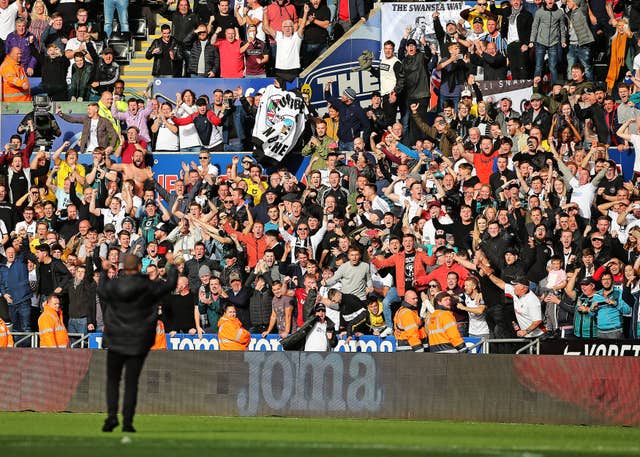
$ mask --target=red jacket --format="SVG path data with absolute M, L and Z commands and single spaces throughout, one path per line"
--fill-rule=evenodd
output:
M 229 222 L 226 222 L 223 227 L 226 232 L 230 235 L 235 234 L 239 241 L 243 243 L 247 254 L 247 263 L 249 267 L 254 268 L 259 260 L 264 256 L 264 253 L 267 248 L 265 238 L 263 235 L 260 239 L 256 239 L 255 235 L 252 233 L 245 234 L 232 228 Z
M 426 284 L 433 279 L 437 280 L 440 284 L 442 290 L 447 290 L 447 282 L 446 280 L 448 273 L 453 272 L 457 273 L 459 278 L 458 283 L 460 287 L 464 287 L 464 282 L 469 275 L 468 270 L 464 267 L 456 262 L 454 262 L 451 267 L 447 267 L 446 264 L 441 265 L 432 271 L 428 274 L 426 280 Z
M 399 252 L 387 258 L 372 258 L 371 260 L 374 266 L 379 269 L 395 266 L 395 281 L 397 290 L 400 297 L 404 296 L 405 290 L 405 252 Z M 414 268 L 414 285 L 419 290 L 424 289 L 428 283 L 427 279 L 426 268 L 428 264 L 428 255 L 423 251 L 415 251 Z

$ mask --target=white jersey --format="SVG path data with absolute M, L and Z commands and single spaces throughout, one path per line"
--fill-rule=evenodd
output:
M 480 315 L 473 313 L 469 312 L 469 335 L 477 336 L 480 335 L 488 335 L 490 332 L 489 327 L 486 321 L 485 314 Z M 464 294 L 465 306 L 469 308 L 476 308 L 484 304 L 483 300 L 478 303 L 479 300 L 473 299 L 466 294 Z
M 387 95 L 396 87 L 397 82 L 395 73 L 394 68 L 395 64 L 400 61 L 394 56 L 389 59 L 383 56 L 380 60 L 379 68 L 380 74 L 380 92 L 382 96 Z

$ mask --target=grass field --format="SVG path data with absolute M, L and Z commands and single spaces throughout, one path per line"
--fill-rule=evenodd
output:
M 586 427 L 383 420 L 267 418 L 244 418 L 177 416 L 136 416 L 137 433 L 124 435 L 119 428 L 111 434 L 100 431 L 104 415 L 87 414 L 0 413 L 0 447 L 3 456 L 79 456 L 88 457 L 111 456 L 123 457 L 130 456 L 225 456 L 266 456 L 305 457 L 327 455 L 338 457 L 349 456 L 511 456 L 515 457 L 580 456 L 640 456 L 640 429 L 616 427 Z M 121 442 L 125 436 L 131 440 L 127 443 Z

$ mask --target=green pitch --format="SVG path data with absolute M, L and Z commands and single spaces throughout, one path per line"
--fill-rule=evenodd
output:
M 249 457 L 276 456 L 281 457 L 344 456 L 474 456 L 544 457 L 551 456 L 640 456 L 640 429 L 616 427 L 585 427 L 385 420 L 205 417 L 183 416 L 137 416 L 135 423 L 138 433 L 125 435 L 118 429 L 112 433 L 102 433 L 100 429 L 104 415 L 88 414 L 0 413 L 0 447 L 3 456 L 35 456 L 96 457 L 105 456 L 128 457 L 192 456 Z

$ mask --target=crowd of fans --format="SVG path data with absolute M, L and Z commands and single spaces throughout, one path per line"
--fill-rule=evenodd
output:
M 351 87 L 337 94 L 331 82 L 324 88 L 328 114 L 323 118 L 309 105 L 308 125 L 294 153 L 311 157 L 301 180 L 284 167 L 263 168 L 248 155 L 238 155 L 223 169 L 215 164 L 214 150 L 250 150 L 250 134 L 261 93 L 246 98 L 240 90 L 197 95 L 189 89 L 180 94 L 176 104 L 121 98 L 123 83 L 116 78 L 113 86 L 90 84 L 98 102 L 88 103 L 86 117 L 57 113 L 65 120 L 84 124 L 79 151 L 64 144 L 54 152 L 32 152 L 37 129 L 26 117 L 20 135 L 14 135 L 0 158 L 0 224 L 5 262 L 0 267 L 0 291 L 9 306 L 14 331 L 34 331 L 42 308 L 65 308 L 64 323 L 71 333 L 101 332 L 104 307 L 96 292 L 101 282 L 118 275 L 125 255 L 137 255 L 148 278 L 161 282 L 171 268 L 181 273 L 175 292 L 161 302 L 159 333 L 214 333 L 226 322 L 225 344 L 247 347 L 248 337 L 239 328 L 265 335 L 276 332 L 290 348 L 298 329 L 305 332 L 306 348 L 330 349 L 336 336 L 395 335 L 398 350 L 460 351 L 465 337 L 637 338 L 640 327 L 637 298 L 640 293 L 640 183 L 625 180 L 617 160 L 639 145 L 636 64 L 638 11 L 615 1 L 523 3 L 517 0 L 497 6 L 482 0 L 443 25 L 433 13 L 437 46 L 408 28 L 401 43 L 384 42 L 380 62 L 369 69 L 380 81 L 380 90 L 362 105 Z M 211 20 L 190 11 L 184 0 L 172 16 L 172 26 L 148 50 L 156 75 L 184 75 L 190 69 L 200 76 L 219 76 L 225 55 L 243 33 L 248 37 L 233 48 L 250 46 L 262 35 L 250 13 L 232 15 L 226 0 L 220 0 Z M 296 6 L 280 0 L 266 7 L 261 29 L 269 35 L 278 28 L 268 9 L 291 10 L 292 22 L 283 21 L 274 41 L 254 54 L 272 57 L 269 50 L 293 49 L 279 38 L 307 35 L 312 8 L 327 8 L 322 2 Z M 198 162 L 183 163 L 175 191 L 170 193 L 155 180 L 151 150 L 198 152 Z M 476 78 L 503 79 L 508 77 L 533 80 L 533 95 L 519 107 L 506 97 L 483 97 Z M 591 82 L 603 49 L 610 61 L 600 84 Z M 277 84 L 293 77 L 275 53 Z M 193 30 L 202 36 L 186 59 L 184 41 Z M 92 163 L 78 164 L 78 152 L 93 154 Z M 431 101 L 436 70 L 438 102 Z M 246 3 L 252 11 L 263 7 L 256 1 Z M 206 65 L 220 55 L 220 67 Z
M 302 68 L 306 67 L 328 48 L 329 43 L 360 20 L 364 21 L 369 9 L 363 0 L 331 0 L 329 5 L 320 0 L 306 2 L 279 0 L 264 5 L 258 0 L 231 3 L 227 0 L 194 2 L 195 8 L 186 0 L 147 3 L 120 1 L 105 1 L 103 11 L 98 11 L 96 2 L 45 2 L 38 0 L 26 7 L 19 1 L 9 4 L 8 0 L 1 0 L 0 5 L 0 61 L 4 60 L 1 72 L 3 79 L 3 101 L 29 101 L 31 92 L 45 92 L 54 101 L 97 101 L 104 90 L 113 91 L 122 70 L 112 43 L 132 43 L 128 20 L 135 15 L 145 20 L 150 35 L 159 29 L 160 37 L 152 41 L 145 54 L 146 59 L 153 61 L 152 75 L 156 77 L 178 77 L 231 78 L 278 76 L 293 82 Z M 30 88 L 29 76 L 42 76 L 42 82 L 38 87 Z M 155 17 L 157 12 L 171 21 L 158 27 Z M 118 16 L 118 30 L 114 32 L 114 19 Z

